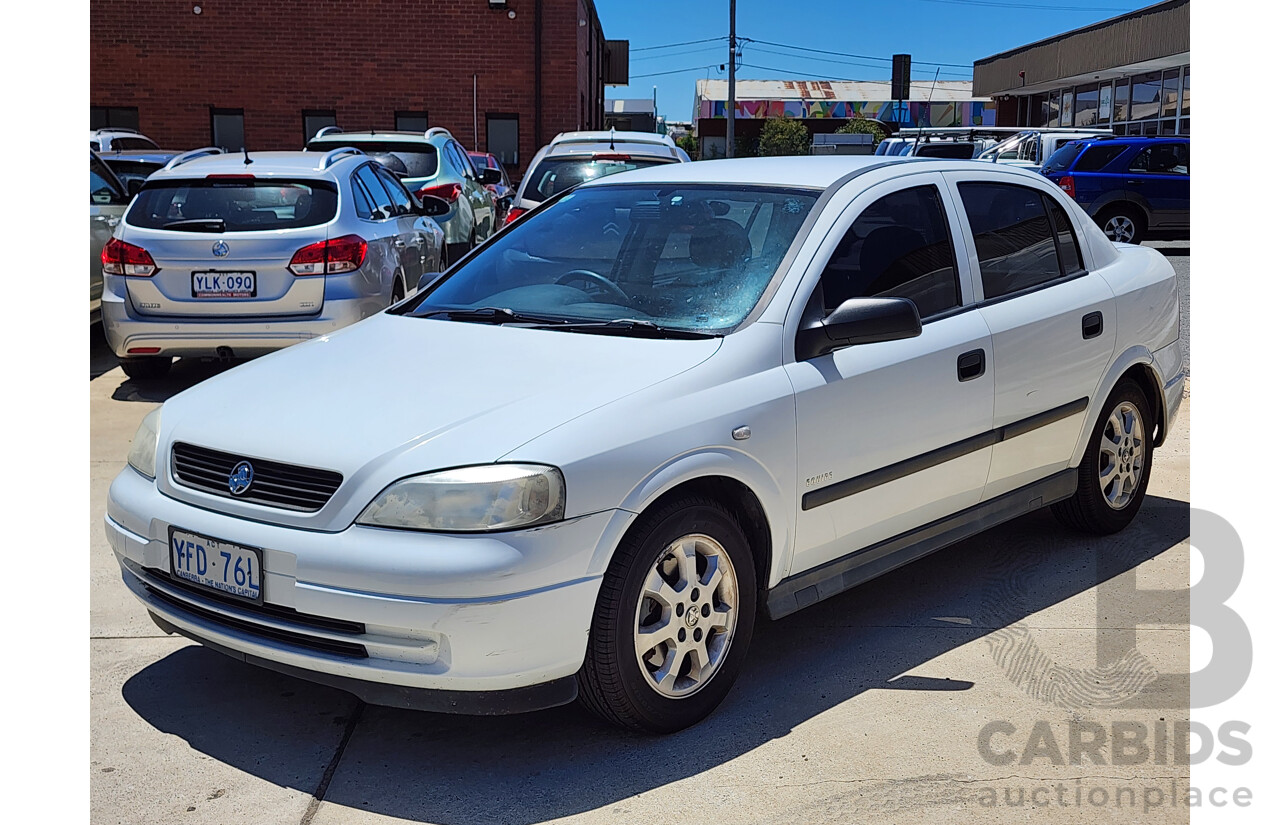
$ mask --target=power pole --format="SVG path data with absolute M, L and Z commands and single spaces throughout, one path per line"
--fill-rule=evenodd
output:
M 730 0 L 729 7 L 730 12 L 729 23 L 729 52 L 727 118 L 727 131 L 726 158 L 734 158 L 736 106 L 736 92 L 735 73 L 736 51 L 736 0 Z

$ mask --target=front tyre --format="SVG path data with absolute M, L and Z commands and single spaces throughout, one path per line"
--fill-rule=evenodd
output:
M 719 502 L 698 495 L 674 500 L 643 516 L 622 542 L 603 579 L 590 634 L 586 658 L 578 676 L 580 701 L 591 711 L 615 725 L 648 732 L 669 733 L 688 727 L 709 715 L 726 696 L 741 669 L 753 634 L 756 612 L 755 564 L 745 535 L 735 516 Z
M 1132 521 L 1141 505 L 1148 485 L 1153 447 L 1153 418 L 1146 396 L 1134 381 L 1127 379 L 1117 385 L 1103 406 L 1101 417 L 1096 423 L 1078 472 L 1077 489 L 1073 497 L 1052 506 L 1053 514 L 1066 526 L 1086 532 L 1105 535 L 1120 531 Z

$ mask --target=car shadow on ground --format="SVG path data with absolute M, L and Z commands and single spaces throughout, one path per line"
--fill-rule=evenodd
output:
M 1189 246 L 1173 247 L 1166 246 L 1164 247 L 1158 247 L 1157 250 L 1167 257 L 1189 257 L 1190 253 Z
M 135 674 L 123 685 L 123 698 L 140 717 L 162 732 L 182 738 L 197 751 L 277 785 L 315 793 L 298 780 L 321 772 L 315 761 L 324 743 L 291 741 L 289 718 L 330 715 L 335 725 L 361 714 L 324 798 L 328 802 L 407 819 L 460 825 L 540 822 L 625 802 L 629 797 L 713 769 L 789 732 L 830 709 L 872 690 L 970 690 L 972 673 L 956 673 L 954 679 L 909 675 L 912 670 L 983 636 L 998 664 L 1011 636 L 1035 637 L 1021 622 L 1031 615 L 1095 587 L 1178 545 L 1189 537 L 1189 504 L 1149 496 L 1137 520 L 1119 535 L 1104 538 L 1068 533 L 1045 510 L 1023 517 L 779 621 L 759 620 L 748 664 L 730 696 L 708 721 L 680 733 L 660 738 L 614 730 L 573 705 L 518 717 L 462 717 L 365 706 L 346 694 L 253 667 L 196 646 L 181 649 Z M 997 670 L 980 689 L 989 694 L 1011 689 L 990 680 L 1021 679 L 1021 674 Z M 1168 707 L 1186 707 L 1189 698 L 1173 692 Z M 1025 666 L 1026 658 L 1015 650 L 1011 670 Z M 866 718 L 867 728 L 884 727 L 884 719 Z M 1183 608 L 1189 621 L 1189 590 Z
M 169 373 L 162 378 L 138 381 L 119 373 L 120 384 L 111 395 L 114 400 L 159 403 L 209 378 L 247 361 L 249 359 L 234 359 L 226 362 L 212 359 L 184 358 L 175 361 Z M 95 380 L 120 366 L 120 360 L 111 350 L 102 332 L 102 327 L 99 323 L 91 326 L 90 335 L 90 381 Z

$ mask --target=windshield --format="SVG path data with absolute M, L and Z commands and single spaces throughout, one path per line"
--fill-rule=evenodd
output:
M 438 173 L 438 157 L 436 148 L 430 144 L 398 141 L 381 141 L 374 139 L 363 139 L 357 136 L 345 135 L 339 140 L 313 141 L 306 146 L 307 151 L 327 152 L 342 147 L 349 146 L 360 150 L 368 155 L 392 155 L 404 163 L 406 170 L 404 177 L 412 178 L 431 177 Z
M 245 231 L 287 229 L 322 225 L 333 219 L 337 210 L 337 191 L 332 183 L 320 180 L 292 180 L 228 176 L 228 178 L 172 179 L 151 182 L 140 191 L 126 215 L 126 222 L 137 227 L 190 231 L 196 223 L 208 224 L 206 231 Z
M 418 316 L 491 307 L 554 321 L 601 322 L 628 318 L 682 331 L 716 333 L 734 328 L 757 304 L 817 198 L 816 191 L 738 186 L 665 184 L 589 187 L 570 193 L 551 206 L 510 227 L 434 285 L 411 313 Z
M 524 199 L 540 202 L 554 195 L 587 181 L 614 174 L 671 162 L 657 158 L 643 158 L 618 155 L 609 157 L 546 158 L 530 173 L 528 186 L 523 194 Z

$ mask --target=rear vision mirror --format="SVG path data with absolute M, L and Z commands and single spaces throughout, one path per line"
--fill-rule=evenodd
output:
M 418 214 L 429 217 L 436 217 L 444 215 L 448 213 L 450 209 L 450 204 L 443 199 L 432 195 L 419 195 L 420 205 L 418 209 Z
M 904 298 L 852 298 L 847 300 L 826 317 L 798 331 L 796 345 L 796 360 L 808 360 L 848 346 L 911 338 L 921 334 L 921 321 L 915 303 Z

